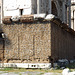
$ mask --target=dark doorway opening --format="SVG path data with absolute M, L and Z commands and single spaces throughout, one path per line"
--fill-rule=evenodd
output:
M 20 9 L 20 15 L 23 15 L 23 9 Z

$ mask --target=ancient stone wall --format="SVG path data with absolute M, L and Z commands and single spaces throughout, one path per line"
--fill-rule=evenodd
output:
M 16 25 L 18 24 L 12 25 L 2 25 L 1 28 L 2 28 L 4 33 L 5 33 L 5 54 L 4 52 L 5 56 L 5 60 L 6 59 L 10 60 L 7 62 L 28 62 L 26 63 L 30 62 L 28 63 L 34 62 L 32 63 L 36 62 L 35 63 L 41 62 L 45 62 L 45 63 L 49 62 L 48 58 L 51 54 L 51 44 L 50 46 L 51 40 L 51 36 L 50 38 L 51 34 L 51 31 L 50 24 L 45 23 L 47 24 L 41 23 L 43 24 L 39 24 L 35 23 L 37 24 L 22 24 Z
M 3 58 L 4 53 L 3 55 L 4 47 L 4 41 L 0 36 L 0 63 L 2 61 L 4 57 Z
M 54 60 L 61 59 L 70 59 L 68 60 L 72 59 L 75 59 L 75 37 L 73 35 L 62 28 L 53 23 L 52 22 L 51 29 L 51 55 Z
M 54 20 L 54 21 L 39 23 L 39 22 L 28 24 L 27 23 L 23 24 L 18 24 L 4 25 L 0 25 L 1 32 L 4 32 L 5 36 L 4 41 L 5 39 L 5 42 L 4 47 L 5 45 L 4 52 L 4 59 L 5 61 L 3 62 L 13 63 L 11 62 L 16 63 L 22 63 L 20 62 L 29 63 L 47 63 L 51 62 L 51 60 L 52 58 L 55 62 L 58 59 L 74 59 L 75 57 L 75 38 L 74 40 L 75 36 L 75 32 L 66 25 L 61 23 L 61 22 Z

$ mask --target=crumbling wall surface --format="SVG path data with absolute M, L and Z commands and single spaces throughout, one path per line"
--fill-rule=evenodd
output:
M 27 63 L 48 63 L 52 61 L 52 60 L 56 61 L 58 59 L 75 59 L 75 41 L 74 36 L 75 38 L 75 33 L 72 29 L 68 28 L 65 24 L 63 25 L 62 23 L 55 20 L 54 20 L 50 22 L 46 22 L 40 23 L 39 22 L 28 24 L 29 23 L 22 24 L 18 24 L 4 25 L 0 25 L 0 27 L 4 33 L 4 38 L 5 42 L 3 43 L 5 43 L 3 47 L 4 47 L 4 59 L 5 61 L 3 62 L 13 63 L 11 62 L 16 63 L 22 63 L 20 62 Z
M 0 63 L 3 59 L 3 49 L 4 51 L 3 42 L 4 42 L 2 38 L 0 38 Z
M 65 30 L 64 31 L 65 27 L 64 29 L 53 23 L 52 22 L 51 29 L 51 56 L 54 60 L 61 59 L 70 59 L 68 60 L 73 59 L 75 59 L 75 37 L 70 33 Z
M 18 24 L 12 25 L 1 25 L 2 28 L 4 33 L 5 33 L 5 51 L 4 56 L 5 54 L 5 60 L 8 60 L 8 62 L 16 62 L 14 63 L 19 62 L 35 63 L 33 62 L 37 63 L 39 62 L 40 63 L 42 62 L 45 63 L 43 62 L 48 63 L 49 61 L 49 56 L 51 56 L 51 43 L 50 45 L 51 41 L 51 36 L 50 38 L 51 34 L 51 31 L 50 33 L 51 27 L 50 29 L 50 24 L 46 23 L 45 24 L 43 23 L 39 24 L 37 23 L 35 24 L 22 24 L 16 25 Z

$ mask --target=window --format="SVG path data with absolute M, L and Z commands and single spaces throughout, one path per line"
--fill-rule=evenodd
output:
M 23 15 L 23 9 L 20 9 L 20 15 Z

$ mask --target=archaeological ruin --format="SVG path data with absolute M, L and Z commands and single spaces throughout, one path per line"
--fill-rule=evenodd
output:
M 17 68 L 19 66 L 19 67 L 30 68 L 31 65 L 31 68 L 37 68 L 41 65 L 43 65 L 39 68 L 49 68 L 50 64 L 50 63 L 55 62 L 59 59 L 66 59 L 70 60 L 75 59 L 75 31 L 71 29 L 71 8 L 71 1 L 69 0 L 28 0 L 23 0 L 23 2 L 22 2 L 19 0 L 11 0 L 7 2 L 8 1 L 4 0 L 3 4 L 4 6 L 2 10 L 4 14 L 2 16 L 2 20 L 3 24 L 0 24 L 0 61 L 5 64 L 7 65 L 4 66 L 9 66 L 8 64 L 16 64 Z M 11 3 L 12 1 L 13 5 Z M 29 4 L 26 3 L 29 2 Z M 18 65 L 19 63 L 20 65 Z M 24 65 L 25 63 L 25 67 Z

